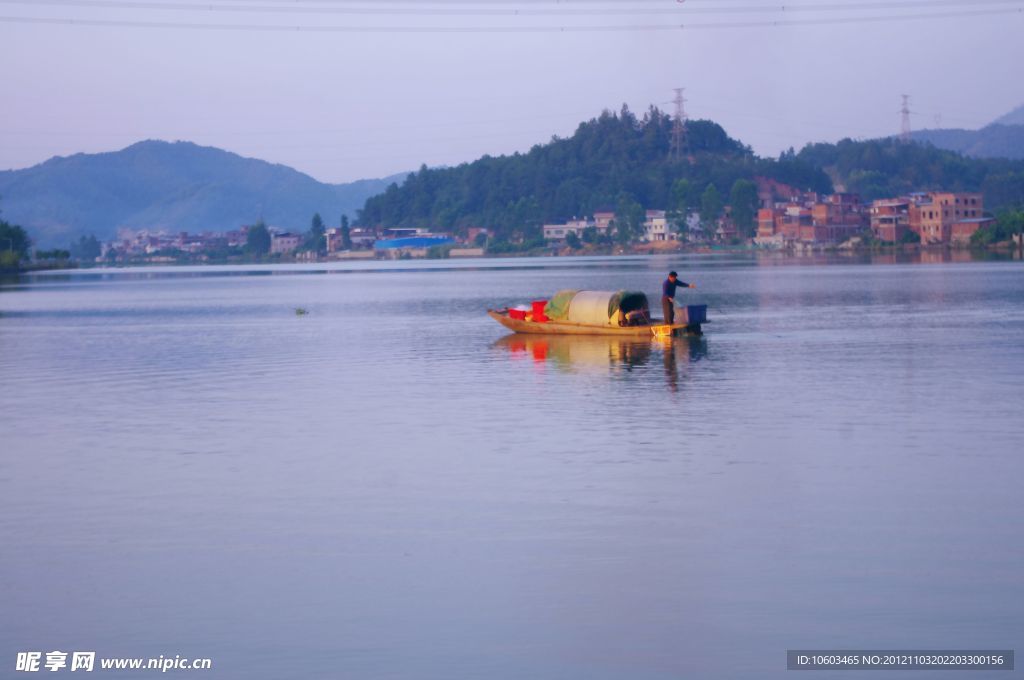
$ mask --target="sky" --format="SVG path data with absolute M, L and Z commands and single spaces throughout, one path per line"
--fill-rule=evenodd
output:
M 980 127 L 1023 103 L 1024 0 L 895 0 L 889 1 L 798 0 L 781 9 L 782 0 L 561 0 L 400 2 L 393 0 L 205 0 L 202 11 L 190 0 L 0 0 L 0 40 L 4 46 L 0 170 L 28 167 L 54 156 L 117 150 L 143 139 L 186 140 L 290 166 L 326 182 L 346 182 L 518 151 L 573 132 L 579 123 L 625 103 L 638 112 L 653 104 L 671 113 L 674 87 L 685 87 L 687 115 L 714 120 L 762 156 L 815 141 L 884 136 L 900 132 L 901 94 L 910 94 L 912 128 Z

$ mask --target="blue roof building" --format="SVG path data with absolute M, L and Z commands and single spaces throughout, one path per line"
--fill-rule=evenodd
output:
M 386 250 L 410 248 L 411 249 L 426 248 L 455 243 L 453 238 L 446 236 L 413 236 L 400 238 L 375 240 L 374 247 L 375 250 Z

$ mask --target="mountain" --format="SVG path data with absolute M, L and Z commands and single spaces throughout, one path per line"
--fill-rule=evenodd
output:
M 0 209 L 5 220 L 25 226 L 38 247 L 65 247 L 80 235 L 93 234 L 103 240 L 112 238 L 120 227 L 194 231 L 226 231 L 254 221 L 262 215 L 270 226 L 306 230 L 314 213 L 318 211 L 329 225 L 337 222 L 342 214 L 352 215 L 364 201 L 404 175 L 336 185 L 324 184 L 291 168 L 188 142 L 149 141 L 140 142 L 115 152 L 56 157 L 27 169 L 0 171 Z
M 703 191 L 712 183 L 721 196 L 728 198 L 735 181 L 761 175 L 783 182 L 824 192 L 832 190 L 828 176 L 793 157 L 779 161 L 758 159 L 747 146 L 730 137 L 721 126 L 707 120 L 687 120 L 683 137 L 684 151 L 676 160 L 669 153 L 673 131 L 673 119 L 653 106 L 640 119 L 625 106 L 617 115 L 607 110 L 598 117 L 580 124 L 571 137 L 552 139 L 549 143 L 536 145 L 526 153 L 483 158 L 451 168 L 425 168 L 408 176 L 405 182 L 367 200 L 359 215 L 358 224 L 436 228 L 463 234 L 473 225 L 493 228 L 500 240 L 517 235 L 529 238 L 538 234 L 542 223 L 561 221 L 626 204 L 654 208 L 670 208 L 684 200 L 688 207 L 699 207 Z
M 1006 125 L 1024 125 L 1024 103 L 1022 105 L 992 122 L 995 124 Z
M 1006 124 L 997 122 L 978 130 L 954 129 L 945 129 L 923 130 L 912 133 L 912 137 L 916 141 L 927 143 L 939 148 L 958 152 L 968 156 L 979 158 L 999 158 L 1024 159 L 1024 124 Z M 1009 118 L 1013 113 L 1000 119 Z M 1024 108 L 1020 112 L 1024 117 Z
M 912 133 L 912 138 L 916 141 L 977 158 L 997 158 L 1024 159 L 1024 105 L 1002 116 L 983 128 L 974 130 L 956 128 L 919 130 Z

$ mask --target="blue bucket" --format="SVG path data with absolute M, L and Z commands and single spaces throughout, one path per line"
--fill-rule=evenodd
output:
M 707 305 L 687 305 L 685 308 L 685 323 L 690 324 L 698 324 L 705 323 L 707 320 L 706 315 Z

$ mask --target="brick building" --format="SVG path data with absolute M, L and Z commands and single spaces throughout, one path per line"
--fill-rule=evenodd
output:
M 299 247 L 302 241 L 302 236 L 288 232 L 272 234 L 271 247 L 270 252 L 273 254 L 283 254 L 292 252 Z
M 873 235 L 880 240 L 893 243 L 900 242 L 910 230 L 910 220 L 909 213 L 911 202 L 909 198 L 875 200 L 870 209 L 870 224 Z
M 927 193 L 914 193 L 904 197 L 875 200 L 870 209 L 872 233 L 882 241 L 899 242 L 910 232 L 917 234 L 923 244 L 948 244 L 967 243 L 978 229 L 992 222 L 992 218 L 985 216 L 982 193 L 931 192 Z
M 956 193 L 936 192 L 922 195 L 909 206 L 909 228 L 920 236 L 923 244 L 945 244 L 968 241 L 975 231 L 986 223 L 983 206 L 983 196 L 979 193 Z
M 825 245 L 841 243 L 861 233 L 867 226 L 866 211 L 857 194 L 838 193 L 824 198 L 811 194 L 796 196 L 789 202 L 761 208 L 758 212 L 757 234 L 754 241 L 760 244 L 780 246 L 791 244 Z

